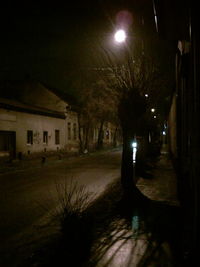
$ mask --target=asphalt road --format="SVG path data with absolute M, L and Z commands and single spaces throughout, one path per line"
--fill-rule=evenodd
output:
M 33 252 L 33 248 L 37 243 L 45 240 L 55 229 L 50 230 L 49 224 L 44 223 L 50 219 L 49 215 L 58 205 L 58 192 L 57 187 L 68 185 L 72 180 L 77 182 L 80 185 L 85 185 L 88 191 L 93 192 L 98 195 L 104 190 L 106 186 L 120 176 L 120 169 L 121 151 L 115 149 L 115 151 L 100 153 L 56 161 L 50 163 L 46 165 L 37 167 L 35 166 L 31 167 L 27 170 L 21 170 L 0 174 L 0 264 L 1 267 L 21 266 L 21 260 Z

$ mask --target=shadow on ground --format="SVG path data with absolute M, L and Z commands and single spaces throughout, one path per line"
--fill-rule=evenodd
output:
M 79 216 L 72 216 L 61 229 L 61 234 L 59 238 L 44 248 L 37 251 L 33 257 L 26 266 L 45 266 L 102 267 L 121 267 L 135 266 L 144 267 L 181 266 L 181 236 L 180 208 L 176 206 L 172 206 L 167 203 L 147 199 L 142 205 L 135 206 L 131 199 L 124 199 L 119 181 L 109 186 L 106 191 Z
M 85 266 L 111 267 L 118 266 L 128 267 L 139 266 L 157 267 L 155 266 L 182 266 L 180 263 L 181 250 L 180 245 L 181 234 L 180 227 L 180 208 L 176 206 L 171 206 L 166 203 L 148 200 L 141 205 L 137 205 L 137 208 L 131 208 L 135 206 L 130 199 L 123 200 L 122 198 L 112 207 L 112 211 L 109 211 L 107 217 L 102 218 L 102 222 L 99 222 L 98 233 L 99 233 L 91 250 L 91 255 L 89 263 Z M 116 194 L 112 196 L 112 199 L 118 199 L 120 192 L 116 190 Z

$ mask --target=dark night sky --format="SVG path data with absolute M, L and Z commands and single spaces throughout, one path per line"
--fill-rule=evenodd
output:
M 1 34 L 0 51 L 0 79 L 22 79 L 27 76 L 45 82 L 50 85 L 58 88 L 65 87 L 71 72 L 75 70 L 80 66 L 86 66 L 96 44 L 100 42 L 107 42 L 112 35 L 117 24 L 117 14 L 122 10 L 129 10 L 132 15 L 132 22 L 131 26 L 133 31 L 138 19 L 138 14 L 142 11 L 146 20 L 146 24 L 149 28 L 146 31 L 147 39 L 151 33 L 155 34 L 155 29 L 153 23 L 151 0 L 129 1 L 93 1 L 88 0 L 79 2 L 75 1 L 65 3 L 57 1 L 55 3 L 42 1 L 39 3 L 32 1 L 21 2 L 17 1 L 15 5 L 10 1 L 3 5 L 1 3 L 0 20 L 0 30 Z
M 66 74 L 68 68 L 77 61 L 77 59 L 81 57 L 81 41 L 86 33 L 89 20 L 93 18 L 88 8 L 72 6 L 70 7 L 66 4 L 56 4 L 56 6 L 50 3 L 41 5 L 32 3 L 16 5 L 5 6 L 1 11 L 1 55 L 1 77 L 6 76 L 11 78 L 15 76 L 22 76 L 28 74 L 37 78 L 48 79 L 54 75 L 54 80 Z

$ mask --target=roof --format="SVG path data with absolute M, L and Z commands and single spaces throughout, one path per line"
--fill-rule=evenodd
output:
M 51 86 L 43 82 L 40 82 L 41 86 L 42 85 L 52 92 L 56 95 L 63 100 L 67 102 L 71 105 L 76 105 L 77 103 L 76 98 L 72 95 L 66 92 L 67 91 L 62 91 L 62 90 Z
M 45 116 L 58 118 L 65 119 L 65 114 L 61 112 L 51 110 L 44 108 L 39 107 L 26 104 L 16 100 L 3 98 L 0 98 L 0 108 L 16 111 L 33 114 L 41 115 Z
M 42 106 L 41 103 L 42 97 L 44 97 L 45 91 L 50 93 L 54 95 L 55 99 L 57 96 L 57 101 L 54 102 L 58 102 L 58 99 L 66 103 L 66 106 L 70 106 L 71 110 L 76 111 L 77 109 L 77 103 L 75 97 L 63 91 L 56 88 L 54 88 L 42 82 L 31 80 L 26 80 L 22 81 L 18 80 L 14 80 L 8 81 L 10 80 L 6 81 L 0 81 L 0 97 L 5 98 L 12 99 L 29 105 L 41 107 L 46 106 L 48 110 L 49 109 L 52 110 L 56 109 L 60 110 L 60 112 L 65 109 L 64 105 L 61 109 L 58 106 L 50 105 L 49 99 L 46 99 L 46 101 L 43 101 Z M 37 93 L 39 95 L 38 102 L 36 97 Z

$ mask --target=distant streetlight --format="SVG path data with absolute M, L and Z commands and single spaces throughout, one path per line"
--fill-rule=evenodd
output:
M 153 114 L 155 112 L 155 108 L 152 108 L 151 111 Z
M 125 31 L 122 29 L 121 29 L 117 31 L 114 36 L 115 40 L 117 43 L 121 43 L 125 42 L 127 36 Z

